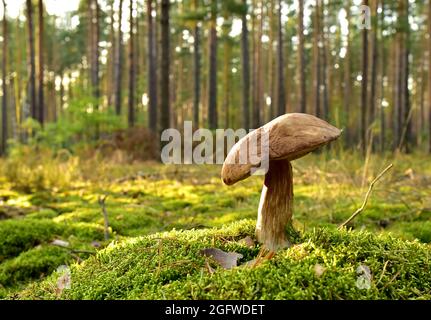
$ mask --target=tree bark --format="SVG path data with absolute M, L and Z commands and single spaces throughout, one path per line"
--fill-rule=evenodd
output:
M 43 0 L 38 0 L 38 60 L 38 120 L 43 127 L 45 115 L 44 94 L 44 25 Z
M 243 128 L 247 130 L 250 128 L 250 66 L 249 43 L 248 34 L 247 15 L 246 11 L 242 16 L 242 32 L 241 36 L 242 66 L 242 82 L 243 86 L 242 95 L 242 102 L 243 124 Z M 243 4 L 246 5 L 248 1 L 243 0 Z
M 378 58 L 378 47 L 377 34 L 379 26 L 378 23 L 378 12 L 379 0 L 375 0 L 373 4 L 374 8 L 373 9 L 373 16 L 374 20 L 373 27 L 371 33 L 371 76 L 370 91 L 369 114 L 368 123 L 372 125 L 374 123 L 376 114 L 376 102 L 377 80 Z
M 27 22 L 28 41 L 27 54 L 28 71 L 29 85 L 29 96 L 30 114 L 33 119 L 38 120 L 37 110 L 36 93 L 35 65 L 35 57 L 34 36 L 33 32 L 34 28 L 33 15 L 33 6 L 31 0 L 26 0 Z
M 109 59 L 107 64 L 106 85 L 107 103 L 111 108 L 113 101 L 113 88 L 115 69 L 116 41 L 114 25 L 114 17 L 115 11 L 114 6 L 115 0 L 110 0 L 110 14 L 109 35 L 109 39 L 111 46 L 109 52 Z
M 218 125 L 217 104 L 217 37 L 216 24 L 217 0 L 212 0 L 211 17 L 209 35 L 209 58 L 208 89 L 208 106 L 209 128 L 212 129 L 216 129 Z
M 196 128 L 200 127 L 199 126 L 199 115 L 200 117 L 199 110 L 200 104 L 201 86 L 200 81 L 201 83 L 201 50 L 200 46 L 201 44 L 199 23 L 197 21 L 194 26 L 193 34 L 194 36 L 194 41 L 193 64 L 193 93 L 194 91 L 193 100 L 193 122 Z M 198 0 L 193 1 L 194 10 L 196 11 L 198 8 Z
M 348 22 L 348 32 L 346 42 L 346 54 L 344 58 L 345 63 L 344 66 L 344 81 L 343 102 L 343 106 L 345 118 L 346 131 L 345 136 L 346 136 L 345 140 L 348 147 L 352 145 L 352 130 L 350 126 L 350 109 L 352 85 L 351 84 L 351 22 L 351 2 L 352 1 L 348 0 L 345 10 L 346 10 L 346 18 Z
M 366 122 L 367 116 L 368 79 L 368 32 L 367 28 L 363 28 L 362 33 L 362 70 L 361 93 L 361 123 L 360 121 L 361 146 L 362 154 L 365 155 L 367 146 L 367 126 Z M 368 6 L 368 0 L 363 0 L 363 5 Z
M 314 30 L 313 31 L 313 71 L 314 75 L 313 86 L 314 110 L 315 116 L 320 117 L 320 98 L 321 76 L 320 53 L 320 23 L 319 4 L 320 0 L 316 0 L 313 25 Z
M 227 12 L 225 12 L 224 15 L 223 36 L 224 40 L 224 45 L 223 68 L 223 84 L 224 88 L 223 93 L 223 105 L 224 115 L 225 125 L 224 123 L 225 128 L 229 128 L 230 120 L 230 116 L 229 112 L 230 106 L 231 86 L 232 88 L 231 79 L 231 68 L 232 50 L 232 46 L 230 42 L 229 35 L 231 22 L 229 20 L 229 16 Z
M 277 71 L 277 115 L 280 116 L 286 113 L 285 105 L 286 107 L 285 90 L 284 68 L 283 51 L 283 29 L 281 17 L 282 4 L 282 0 L 279 0 L 279 5 L 277 14 L 278 28 L 278 33 L 277 62 L 278 66 Z
M 385 8 L 384 7 L 384 2 L 385 1 L 381 0 L 381 7 L 382 9 L 380 19 L 381 24 L 380 33 L 381 40 L 382 44 L 380 47 L 381 52 L 380 54 L 381 58 L 381 62 L 380 66 L 381 74 L 380 89 L 381 93 L 380 108 L 380 152 L 383 153 L 386 148 L 386 122 L 385 109 L 382 104 L 382 102 L 385 96 L 385 88 L 383 78 L 386 73 L 387 68 L 386 61 L 385 49 L 385 45 L 383 41 L 383 25 L 385 16 L 384 15 Z
M 157 115 L 157 73 L 156 42 L 154 26 L 154 18 L 152 17 L 153 7 L 153 0 L 147 0 L 147 19 L 148 39 L 147 37 L 148 45 L 147 53 L 148 67 L 148 96 L 149 100 L 148 107 L 148 126 L 150 130 L 153 134 L 157 134 L 157 122 L 158 124 Z
M 122 45 L 123 41 L 122 38 L 123 36 L 121 28 L 122 28 L 122 12 L 123 0 L 119 0 L 119 7 L 118 30 L 116 48 L 115 61 L 114 84 L 115 82 L 114 90 L 115 92 L 114 97 L 115 111 L 117 115 L 120 115 L 122 110 L 122 89 L 121 91 L 122 84 L 122 54 L 123 50 Z
M 299 8 L 298 23 L 299 45 L 298 49 L 299 67 L 299 109 L 301 113 L 306 113 L 306 86 L 305 67 L 306 69 L 305 63 L 304 40 L 304 0 L 299 0 Z
M 5 0 L 2 0 L 3 6 L 3 16 L 2 27 L 3 35 L 2 58 L 2 89 L 3 93 L 2 100 L 2 141 L 0 151 L 0 156 L 6 154 L 7 147 L 8 129 L 8 122 L 7 91 L 7 86 L 6 82 L 7 74 L 7 62 L 8 40 L 8 33 L 7 18 L 6 14 L 7 12 L 7 8 Z
M 429 70 L 428 70 L 428 110 L 429 140 L 429 146 L 428 150 L 431 155 L 431 71 Z M 431 15 L 431 0 L 428 0 L 428 65 L 430 70 L 431 66 Z
M 160 95 L 161 93 L 160 100 L 161 124 L 160 129 L 162 131 L 170 127 L 170 81 L 169 77 L 170 73 L 170 23 L 169 19 L 170 1 L 168 0 L 162 0 L 161 3 L 161 60 Z
M 134 43 L 135 39 L 134 28 L 133 7 L 134 1 L 130 0 L 129 5 L 129 27 L 130 31 L 129 46 L 129 86 L 128 109 L 128 122 L 129 128 L 133 127 L 135 123 L 135 82 L 136 78 L 135 71 L 135 45 Z

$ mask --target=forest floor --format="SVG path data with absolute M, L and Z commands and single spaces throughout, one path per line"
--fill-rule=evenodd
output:
M 213 260 L 200 254 L 202 249 L 216 248 L 241 254 L 240 265 L 257 257 L 260 247 L 252 241 L 263 177 L 252 177 L 233 186 L 224 186 L 220 179 L 220 166 L 166 165 L 151 162 L 127 164 L 116 159 L 103 161 L 97 158 L 86 160 L 66 154 L 42 158 L 16 155 L 0 162 L 0 298 L 13 299 L 183 299 L 349 299 L 398 298 L 431 299 L 431 172 L 430 159 L 423 155 L 371 156 L 366 163 L 354 154 L 332 155 L 321 153 L 293 162 L 295 193 L 294 220 L 301 237 L 293 247 L 278 252 L 274 258 L 252 266 L 240 266 L 226 271 Z M 337 229 L 362 203 L 370 181 L 390 163 L 395 166 L 374 186 L 366 209 L 348 225 L 350 231 Z M 108 216 L 109 240 L 104 239 L 104 209 Z M 369 286 L 358 285 L 362 272 L 370 281 Z M 71 284 L 70 288 L 60 285 L 61 280 Z M 69 266 L 71 274 L 65 273 L 63 265 Z

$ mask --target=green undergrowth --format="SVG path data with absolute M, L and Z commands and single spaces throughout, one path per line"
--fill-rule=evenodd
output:
M 140 237 L 173 230 L 194 230 L 195 234 L 216 231 L 206 231 L 214 227 L 220 228 L 243 219 L 256 219 L 263 177 L 251 177 L 230 187 L 223 185 L 220 179 L 220 166 L 210 165 L 199 166 L 193 165 L 176 166 L 159 164 L 151 162 L 121 163 L 91 159 L 85 160 L 64 152 L 45 162 L 46 156 L 39 154 L 34 160 L 29 153 L 26 159 L 0 160 L 0 297 L 10 297 L 34 282 L 44 278 L 61 265 L 84 261 L 106 247 L 113 241 L 145 241 Z M 431 168 L 428 157 L 421 155 L 389 157 L 372 156 L 367 165 L 355 154 L 333 155 L 322 153 L 293 162 L 294 174 L 294 219 L 296 228 L 307 238 L 314 229 L 332 233 L 336 226 L 345 221 L 362 203 L 369 184 L 376 175 L 391 162 L 395 167 L 375 184 L 365 210 L 347 226 L 356 232 L 365 231 L 377 236 L 391 235 L 402 241 L 418 241 L 425 244 L 431 243 Z M 103 241 L 104 219 L 99 198 L 107 196 L 104 206 L 109 220 L 109 241 Z M 68 242 L 68 249 L 54 247 L 51 243 L 56 239 Z M 116 292 L 103 291 L 106 297 L 116 297 Z M 14 166 L 20 166 L 19 170 L 9 170 Z M 169 283 L 178 280 L 173 278 L 166 279 Z M 154 284 L 154 295 L 159 294 Z M 153 256 L 154 264 L 159 259 Z M 248 249 L 241 249 L 244 255 Z M 201 281 L 193 277 L 195 283 Z
M 308 230 L 302 237 L 300 244 L 278 252 L 275 257 L 254 267 L 239 266 L 226 271 L 199 253 L 201 249 L 215 247 L 223 250 L 243 254 L 240 264 L 252 260 L 258 254 L 259 246 L 249 248 L 239 240 L 253 235 L 255 220 L 245 220 L 217 229 L 174 231 L 135 238 L 114 243 L 82 263 L 71 265 L 71 289 L 56 290 L 59 273 L 54 273 L 44 281 L 32 285 L 19 294 L 19 298 L 26 299 L 413 299 L 431 299 L 431 252 L 430 247 L 417 241 L 412 242 L 385 235 L 378 236 L 366 231 L 338 231 L 325 228 Z M 358 284 L 360 276 L 356 270 L 361 266 L 369 268 L 371 275 L 370 287 L 365 288 Z M 214 270 L 209 272 L 208 263 Z

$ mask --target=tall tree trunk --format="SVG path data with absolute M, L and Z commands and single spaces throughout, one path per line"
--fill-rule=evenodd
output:
M 343 107 L 345 120 L 346 130 L 346 136 L 345 140 L 348 147 L 352 145 L 352 129 L 350 126 L 350 121 L 351 117 L 350 115 L 351 107 L 350 109 L 352 87 L 351 82 L 351 34 L 352 30 L 351 19 L 351 0 L 348 0 L 345 8 L 346 12 L 346 18 L 348 22 L 348 30 L 346 42 L 346 54 L 344 58 L 344 79 L 343 102 Z
M 306 113 L 306 80 L 305 75 L 306 69 L 305 63 L 304 40 L 304 0 L 299 0 L 299 8 L 298 23 L 299 45 L 298 49 L 299 67 L 299 91 L 298 96 L 299 102 L 299 109 L 301 113 Z
M 122 46 L 123 40 L 122 41 L 123 36 L 122 31 L 122 14 L 123 0 L 119 0 L 118 28 L 117 41 L 115 49 L 116 49 L 115 60 L 115 65 L 114 80 L 115 86 L 114 90 L 115 92 L 114 97 L 115 111 L 117 115 L 120 115 L 122 110 L 122 89 L 121 91 L 122 85 L 122 56 L 123 50 Z
M 321 53 L 322 75 L 321 73 L 322 78 L 321 82 L 323 86 L 322 116 L 324 120 L 329 120 L 329 97 L 330 77 L 329 66 L 330 62 L 329 61 L 330 57 L 329 48 L 329 43 L 328 36 L 324 30 L 326 21 L 326 17 L 324 7 L 324 1 L 322 1 L 320 9 L 321 15 L 321 22 L 322 24 L 320 28 L 321 32 L 321 38 L 322 48 Z
M 195 127 L 199 128 L 199 109 L 200 105 L 201 83 L 200 85 L 201 79 L 201 56 L 200 41 L 201 43 L 200 34 L 200 29 L 199 24 L 197 21 L 194 26 L 193 34 L 194 36 L 194 41 L 193 64 L 193 93 L 194 91 L 193 100 L 193 122 Z M 194 10 L 196 11 L 198 8 L 198 0 L 193 1 Z
M 115 71 L 115 67 L 116 41 L 114 23 L 115 10 L 114 6 L 115 0 L 110 0 L 110 13 L 109 36 L 109 40 L 111 44 L 109 55 L 109 59 L 107 65 L 108 70 L 107 71 L 106 80 L 107 102 L 108 106 L 111 107 L 113 100 L 113 83 L 115 82 L 114 77 Z
M 381 25 L 380 32 L 380 36 L 382 44 L 380 47 L 381 52 L 380 57 L 381 55 L 381 65 L 380 63 L 381 75 L 380 87 L 381 92 L 381 103 L 385 97 L 385 88 L 383 78 L 386 73 L 387 68 L 386 63 L 385 50 L 385 46 L 383 36 L 383 25 L 385 17 L 384 15 L 385 9 L 383 0 L 381 0 L 381 12 L 380 19 Z M 386 148 L 386 124 L 385 109 L 382 103 L 380 104 L 380 150 L 382 154 Z
M 17 72 L 14 81 L 15 108 L 14 112 L 17 126 L 18 130 L 22 121 L 22 109 L 21 94 L 22 94 L 21 90 L 22 86 L 21 81 L 21 76 L 20 72 Z M 16 54 L 15 67 L 17 71 L 20 65 L 21 67 L 22 61 L 22 52 L 19 48 L 24 46 L 21 40 L 22 38 L 19 32 L 16 35 L 16 41 L 18 45 L 18 49 Z M 16 27 L 18 31 L 21 24 L 20 24 L 19 15 L 16 19 Z
M 417 117 L 417 146 L 421 148 L 423 141 L 423 136 L 425 128 L 426 119 L 425 108 L 425 104 L 426 78 L 426 56 L 425 54 L 426 50 L 424 45 L 424 50 L 421 58 L 420 71 L 420 82 L 419 105 L 419 109 Z
M 407 45 L 407 35 L 406 28 L 408 28 L 408 3 L 403 0 L 398 3 L 398 22 L 396 38 L 397 51 L 396 83 L 396 95 L 395 112 L 394 141 L 395 142 L 394 149 L 403 149 L 408 125 L 406 119 L 406 114 L 408 107 L 408 90 L 407 86 L 408 82 L 408 62 L 406 58 L 408 54 Z
M 429 135 L 429 152 L 431 155 L 431 74 L 430 70 L 431 62 L 431 0 L 428 0 L 428 67 L 428 98 L 428 115 Z
M 255 92 L 256 94 L 256 103 L 254 112 L 255 114 L 255 128 L 260 127 L 262 122 L 262 114 L 264 101 L 263 84 L 263 69 L 262 56 L 263 52 L 262 47 L 263 26 L 264 14 L 264 9 L 263 0 L 259 0 L 260 15 L 258 21 L 259 26 L 257 36 L 256 60 L 257 72 L 257 87 Z
M 283 48 L 283 27 L 281 18 L 282 4 L 282 0 L 279 0 L 278 13 L 277 11 L 278 29 L 278 39 L 277 44 L 278 42 L 277 53 L 277 65 L 278 63 L 277 70 L 277 115 L 279 116 L 285 114 L 286 110 L 285 109 L 286 104 L 285 101 L 285 88 L 284 71 Z
M 409 64 L 410 44 L 409 15 L 409 0 L 405 0 L 404 9 L 404 18 L 403 29 L 404 38 L 403 44 L 404 48 L 403 53 L 403 85 L 402 83 L 403 89 L 403 122 L 402 120 L 403 126 L 401 146 L 404 148 L 405 152 L 409 153 L 412 141 L 411 110 L 410 94 L 408 86 L 409 73 L 410 71 Z
M 277 79 L 276 70 L 276 65 L 277 61 L 276 53 L 274 53 L 273 46 L 269 45 L 267 51 L 267 62 L 266 81 L 267 79 L 265 91 L 270 99 L 266 109 L 265 115 L 263 121 L 267 122 L 271 120 L 275 117 L 276 113 L 275 107 L 276 84 Z M 275 41 L 278 36 L 276 32 L 277 14 L 274 14 L 279 1 L 271 0 L 267 2 L 268 20 L 268 28 L 269 44 L 275 43 Z
M 91 73 L 91 77 L 92 93 L 94 100 L 94 109 L 99 110 L 100 97 L 99 64 L 99 51 L 100 29 L 100 23 L 99 25 L 100 17 L 100 8 L 97 0 L 92 0 L 92 23 L 93 27 L 92 30 L 94 34 L 92 38 L 93 40 L 92 46 L 92 50 Z M 95 138 L 98 139 L 99 137 L 99 124 L 96 124 L 95 131 Z
M 8 40 L 7 15 L 7 9 L 5 0 L 2 0 L 3 4 L 3 16 L 2 27 L 3 35 L 2 58 L 2 89 L 3 93 L 2 100 L 2 138 L 0 151 L 0 155 L 5 155 L 7 147 L 8 129 L 8 119 L 7 96 L 7 86 L 6 82 L 7 74 L 7 62 Z
M 368 123 L 372 125 L 375 120 L 376 112 L 376 102 L 377 80 L 378 58 L 378 43 L 377 39 L 378 27 L 378 12 L 379 0 L 375 0 L 373 4 L 373 27 L 371 31 L 371 75 L 370 92 L 369 111 L 368 116 L 369 114 Z
M 229 115 L 230 102 L 231 90 L 231 62 L 232 48 L 229 37 L 230 28 L 230 24 L 229 18 L 227 12 L 224 16 L 224 23 L 223 30 L 224 46 L 223 69 L 223 82 L 224 86 L 223 95 L 223 107 L 225 119 L 225 128 L 229 128 L 229 122 L 230 124 Z
M 154 23 L 154 19 L 152 15 L 153 9 L 153 0 L 147 0 L 147 17 L 148 39 L 147 59 L 148 61 L 148 90 L 149 94 L 148 115 L 148 126 L 150 130 L 153 134 L 157 134 L 157 96 L 157 74 L 156 41 Z
M 43 0 L 38 0 L 38 60 L 38 120 L 43 127 L 45 115 L 44 94 L 44 15 Z
M 160 18 L 161 26 L 161 56 L 160 99 L 161 125 L 160 127 L 161 131 L 169 128 L 171 124 L 170 121 L 170 115 L 171 111 L 170 106 L 170 81 L 169 77 L 170 73 L 170 23 L 169 19 L 170 1 L 168 0 L 161 0 L 161 20 Z
M 211 129 L 216 129 L 218 125 L 217 104 L 217 33 L 216 28 L 217 0 L 212 0 L 211 17 L 209 35 L 209 58 L 208 91 L 208 105 L 209 127 Z
M 33 119 L 38 119 L 37 111 L 36 92 L 35 65 L 35 57 L 34 36 L 33 32 L 34 28 L 33 15 L 33 6 L 31 0 L 26 0 L 27 22 L 28 41 L 27 50 L 28 77 L 29 79 L 29 96 L 30 114 Z
M 242 32 L 241 36 L 242 64 L 242 84 L 243 88 L 242 93 L 242 98 L 243 128 L 247 130 L 250 128 L 250 83 L 250 64 L 249 45 L 247 19 L 247 11 L 242 16 Z M 247 3 L 247 0 L 243 0 L 243 3 L 246 7 Z
M 128 109 L 128 123 L 129 127 L 133 127 L 135 123 L 135 82 L 136 78 L 135 71 L 135 48 L 134 43 L 135 39 L 133 11 L 133 7 L 134 1 L 130 0 L 129 7 L 130 12 L 129 15 L 129 27 L 130 31 L 129 46 L 129 86 Z
M 313 84 L 314 112 L 317 117 L 321 116 L 320 115 L 320 97 L 321 77 L 320 48 L 320 43 L 321 39 L 320 37 L 321 33 L 320 28 L 320 23 L 319 4 L 320 0 L 316 0 L 315 7 L 314 18 L 313 25 L 314 23 L 313 38 L 313 74 L 314 72 L 313 80 Z
M 361 146 L 362 154 L 365 155 L 367 146 L 367 129 L 366 125 L 367 113 L 367 99 L 368 93 L 367 95 L 368 85 L 368 32 L 367 28 L 363 28 L 362 33 L 362 71 L 361 94 L 361 123 L 360 121 Z M 363 5 L 368 6 L 368 0 L 363 0 Z

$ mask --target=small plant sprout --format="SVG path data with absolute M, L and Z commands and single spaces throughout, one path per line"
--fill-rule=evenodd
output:
M 256 238 L 272 254 L 279 249 L 291 246 L 294 230 L 292 225 L 293 201 L 293 185 L 291 161 L 300 158 L 322 146 L 338 138 L 341 134 L 341 130 L 314 116 L 301 113 L 289 113 L 281 116 L 252 132 L 237 142 L 228 154 L 223 165 L 221 175 L 223 182 L 227 185 L 231 185 L 256 173 L 255 169 L 261 167 L 266 168 L 265 178 L 260 200 L 256 230 Z M 252 141 L 260 141 L 264 139 L 262 135 L 267 135 L 267 145 L 261 144 L 261 149 L 252 147 Z M 267 159 L 269 163 L 262 165 L 263 159 Z M 264 152 L 268 153 L 265 158 Z

